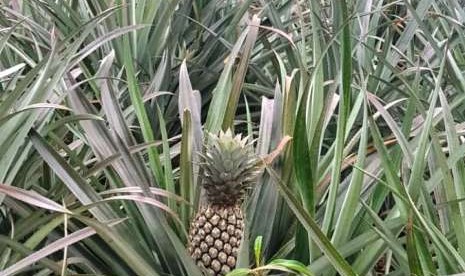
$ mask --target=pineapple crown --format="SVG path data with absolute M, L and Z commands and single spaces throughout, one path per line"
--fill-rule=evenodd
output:
M 221 131 L 218 135 L 210 134 L 210 143 L 205 145 L 205 154 L 200 154 L 202 160 L 201 165 L 203 172 L 203 186 L 206 192 L 208 202 L 213 204 L 230 205 L 238 204 L 242 199 L 246 189 L 255 181 L 261 170 L 260 162 L 261 160 L 255 153 L 253 145 L 253 141 L 249 141 L 248 137 L 242 138 L 241 134 L 234 136 L 229 128 L 226 132 Z

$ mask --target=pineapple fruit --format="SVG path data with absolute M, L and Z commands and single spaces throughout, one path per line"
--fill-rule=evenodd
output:
M 241 135 L 234 136 L 230 129 L 225 132 L 220 132 L 218 136 L 211 135 L 210 143 L 206 145 L 205 154 L 201 155 L 201 166 L 203 171 L 202 184 L 205 191 L 206 201 L 194 217 L 189 234 L 188 250 L 197 265 L 208 275 L 225 275 L 235 268 L 239 249 L 244 231 L 244 217 L 241 205 L 246 189 L 250 187 L 261 171 L 260 160 L 255 154 L 253 144 L 247 137 L 242 140 Z

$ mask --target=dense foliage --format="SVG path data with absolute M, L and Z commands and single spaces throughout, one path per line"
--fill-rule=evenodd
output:
M 465 9 L 463 1 L 453 0 L 272 0 L 153 0 L 87 0 L 0 0 L 0 275 L 201 275 L 185 248 L 190 222 L 203 199 L 200 189 L 199 157 L 209 134 L 230 128 L 254 139 L 256 152 L 263 160 L 265 170 L 244 200 L 247 235 L 242 243 L 237 269 L 230 275 L 275 275 L 285 273 L 304 275 L 447 275 L 465 271 L 465 147 L 462 143 L 465 126 Z

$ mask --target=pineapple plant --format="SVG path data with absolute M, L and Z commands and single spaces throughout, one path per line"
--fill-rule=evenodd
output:
M 244 215 L 241 207 L 246 190 L 253 184 L 261 170 L 260 159 L 255 153 L 252 141 L 239 135 L 234 136 L 230 129 L 217 135 L 210 134 L 210 143 L 205 146 L 205 153 L 200 155 L 201 159 L 202 177 L 202 186 L 205 192 L 205 203 L 200 207 L 191 224 L 189 235 L 188 251 L 198 266 L 208 275 L 225 275 L 236 267 L 238 251 L 244 234 Z

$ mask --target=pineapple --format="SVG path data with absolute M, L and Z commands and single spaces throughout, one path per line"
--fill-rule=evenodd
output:
M 206 145 L 205 155 L 201 155 L 201 166 L 203 170 L 203 178 L 202 185 L 205 191 L 206 201 L 194 217 L 189 234 L 188 250 L 197 265 L 208 275 L 225 275 L 236 267 L 238 250 L 243 236 L 244 228 L 244 217 L 241 205 L 246 190 L 253 183 L 261 171 L 260 160 L 255 154 L 253 144 L 246 138 L 242 139 L 240 135 L 234 136 L 230 129 L 225 132 L 220 132 L 218 136 L 212 134 L 210 144 Z

